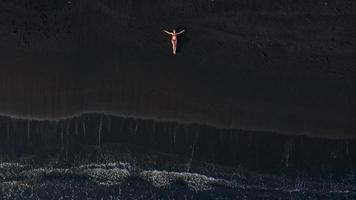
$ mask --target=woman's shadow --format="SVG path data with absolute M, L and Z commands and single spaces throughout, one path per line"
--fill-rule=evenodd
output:
M 184 30 L 185 30 L 185 32 L 179 35 L 178 38 L 177 49 L 177 53 L 179 53 L 184 47 L 191 39 L 189 37 L 189 29 L 188 31 L 187 27 L 180 27 L 182 26 L 176 28 L 177 33 L 178 32 Z

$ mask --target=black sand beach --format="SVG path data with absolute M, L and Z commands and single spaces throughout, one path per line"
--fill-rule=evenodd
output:
M 198 162 L 206 162 L 216 165 L 273 174 L 280 177 L 283 172 L 294 178 L 299 170 L 311 177 L 332 175 L 349 176 L 355 164 L 356 93 L 356 3 L 349 1 L 245 1 L 224 0 L 138 1 L 84 0 L 62 1 L 58 0 L 22 1 L 1 0 L 0 5 L 0 135 L 1 162 L 6 163 L 18 163 L 35 168 L 52 165 L 51 157 L 58 157 L 55 167 L 74 167 L 70 163 L 94 150 L 97 154 L 110 148 L 111 163 L 125 158 L 128 163 L 148 157 L 152 162 L 150 166 L 136 164 L 146 170 L 158 167 L 162 160 L 153 154 L 173 155 L 175 162 L 185 166 L 179 170 L 187 171 Z M 186 29 L 184 34 L 178 37 L 178 55 L 171 54 L 170 38 L 162 29 Z M 343 183 L 341 191 L 349 190 L 348 194 L 337 199 L 350 198 L 356 191 L 347 187 L 354 182 Z M 91 157 L 74 166 L 105 161 Z M 0 176 L 7 173 L 8 167 L 0 168 Z M 164 170 L 172 169 L 175 164 L 169 163 Z M 122 156 L 123 148 L 130 156 Z M 4 175 L 4 180 L 14 180 Z M 131 154 L 141 155 L 134 159 Z M 208 169 L 203 172 L 213 175 Z M 204 194 L 195 198 L 204 198 Z M 292 198 L 303 198 L 297 195 Z

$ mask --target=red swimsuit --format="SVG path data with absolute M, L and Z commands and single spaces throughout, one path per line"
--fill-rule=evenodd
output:
M 177 39 L 177 38 L 176 34 L 173 34 L 172 37 L 172 41 L 176 41 Z

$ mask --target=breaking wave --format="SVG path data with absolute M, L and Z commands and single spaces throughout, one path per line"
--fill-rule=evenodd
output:
M 262 199 L 268 195 L 281 198 L 302 199 L 306 198 L 343 199 L 351 199 L 356 197 L 356 180 L 353 173 L 341 179 L 325 179 L 315 180 L 304 177 L 292 178 L 281 176 L 254 173 L 240 171 L 219 173 L 212 175 L 197 171 L 175 171 L 152 169 L 144 169 L 133 164 L 122 162 L 113 162 L 109 163 L 93 163 L 71 167 L 37 167 L 26 164 L 16 163 L 0 163 L 0 195 L 5 199 L 83 199 L 97 198 L 106 199 L 182 199 L 186 198 L 199 199 L 217 199 L 234 199 L 249 198 Z

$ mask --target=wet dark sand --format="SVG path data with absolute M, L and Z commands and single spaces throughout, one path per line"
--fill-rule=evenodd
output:
M 356 151 L 355 146 L 355 140 L 342 139 L 326 139 L 287 135 L 265 132 L 220 129 L 208 126 L 195 124 L 181 124 L 174 122 L 157 122 L 153 120 L 144 120 L 97 114 L 91 114 L 67 120 L 56 121 L 16 120 L 9 118 L 1 118 L 0 129 L 0 154 L 5 161 L 28 157 L 35 163 L 47 163 L 53 158 L 57 158 L 57 163 L 68 164 L 78 163 L 77 161 L 89 159 L 88 152 L 102 148 L 103 153 L 108 150 L 114 155 L 128 152 L 134 155 L 149 155 L 162 154 L 161 158 L 157 157 L 150 161 L 161 163 L 169 162 L 163 158 L 169 155 L 178 158 L 177 160 L 187 165 L 188 171 L 193 161 L 204 162 L 225 166 L 236 167 L 240 166 L 247 169 L 278 174 L 284 172 L 296 173 L 297 171 L 316 172 L 320 174 L 333 172 L 338 173 L 348 172 L 356 163 L 354 159 Z M 145 161 L 136 158 L 132 155 L 132 159 L 136 159 L 145 164 Z

